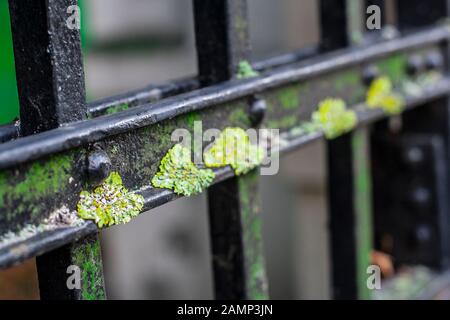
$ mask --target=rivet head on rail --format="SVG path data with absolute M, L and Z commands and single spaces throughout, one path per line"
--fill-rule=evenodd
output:
M 431 240 L 432 236 L 432 232 L 431 228 L 427 225 L 423 225 L 423 224 L 417 227 L 415 231 L 415 238 L 418 244 L 421 245 L 428 243 Z
M 423 187 L 416 187 L 412 192 L 410 198 L 411 198 L 411 202 L 418 206 L 422 207 L 426 206 L 429 202 L 431 198 L 431 195 L 429 190 Z
M 363 71 L 363 80 L 366 85 L 370 85 L 376 78 L 380 76 L 380 73 L 378 68 L 374 65 L 368 65 Z
M 111 171 L 111 161 L 109 157 L 104 150 L 100 149 L 93 151 L 89 154 L 88 161 L 88 177 L 90 181 L 93 185 L 99 185 L 110 175 Z
M 400 34 L 396 27 L 391 25 L 386 25 L 386 26 L 382 28 L 381 35 L 382 33 L 382 38 L 386 40 L 391 40 L 397 38 Z
M 425 156 L 425 155 L 422 149 L 418 147 L 409 147 L 411 148 L 407 148 L 404 152 L 404 156 L 403 156 L 405 163 L 411 166 L 417 166 L 423 163 Z
M 407 63 L 407 73 L 412 76 L 414 76 L 421 72 L 424 68 L 424 59 L 419 55 L 413 55 L 409 57 Z
M 432 52 L 426 55 L 426 66 L 427 70 L 437 70 L 443 67 L 444 63 L 444 60 L 442 54 L 439 52 Z
M 253 126 L 258 126 L 263 120 L 265 116 L 267 108 L 267 102 L 263 99 L 258 97 L 254 97 L 251 102 L 250 111 L 250 119 Z

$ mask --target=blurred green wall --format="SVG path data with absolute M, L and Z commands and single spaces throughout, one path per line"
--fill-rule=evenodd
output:
M 10 23 L 8 7 L 8 1 L 4 0 L 0 0 L 0 125 L 12 122 L 19 114 L 19 107 L 16 83 L 14 60 Z

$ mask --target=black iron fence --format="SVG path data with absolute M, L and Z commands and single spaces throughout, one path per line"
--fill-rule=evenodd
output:
M 161 86 L 153 86 L 90 104 L 86 104 L 79 30 L 66 27 L 67 9 L 77 0 L 9 0 L 20 103 L 20 124 L 0 127 L 0 268 L 8 268 L 36 255 L 41 299 L 105 299 L 97 224 L 79 219 L 80 194 L 91 191 L 116 171 L 130 193 L 144 197 L 139 211 L 147 211 L 181 197 L 171 190 L 154 188 L 151 183 L 164 156 L 174 145 L 169 136 L 176 127 L 193 131 L 192 119 L 202 120 L 203 129 L 235 127 L 281 129 L 280 152 L 288 152 L 320 139 L 328 139 L 329 222 L 333 293 L 336 299 L 370 298 L 366 282 L 371 250 L 375 248 L 393 254 L 396 264 L 424 265 L 440 270 L 447 267 L 449 255 L 447 234 L 449 226 L 449 109 L 448 47 L 450 28 L 445 19 L 450 11 L 448 0 L 397 0 L 397 33 L 383 25 L 380 30 L 367 31 L 365 7 L 376 4 L 384 17 L 384 1 L 320 0 L 321 42 L 317 47 L 250 64 L 246 0 L 194 0 L 195 27 L 199 70 L 198 76 Z M 244 299 L 269 298 L 262 252 L 257 171 L 237 176 L 230 166 L 214 169 L 215 178 L 208 192 L 215 294 L 218 299 Z M 351 123 L 334 123 L 328 118 L 341 117 L 322 109 L 322 126 L 311 126 L 311 117 L 327 98 L 335 98 L 330 109 L 343 102 L 353 117 Z M 81 288 L 69 288 L 67 267 L 74 265 L 81 269 Z

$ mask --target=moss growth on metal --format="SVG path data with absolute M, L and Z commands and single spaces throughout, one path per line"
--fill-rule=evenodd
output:
M 355 72 L 355 70 L 352 70 L 344 72 L 337 77 L 335 85 L 337 90 L 340 92 L 347 89 L 352 88 L 357 88 L 361 83 L 361 77 L 359 73 Z
M 65 190 L 69 182 L 71 176 L 71 172 L 73 158 L 69 155 L 55 155 L 45 161 L 35 162 L 27 169 L 23 175 L 23 179 L 18 181 L 17 172 L 8 171 L 0 172 L 0 208 L 7 206 L 12 209 L 6 211 L 8 220 L 18 213 L 28 210 L 33 216 L 38 214 L 40 210 L 40 205 L 34 205 L 30 208 L 27 208 L 27 204 L 32 202 L 39 203 L 35 200 L 42 199 Z
M 283 109 L 290 110 L 298 108 L 300 104 L 299 90 L 298 86 L 291 86 L 289 87 L 279 91 L 277 95 L 277 99 L 278 99 Z
M 242 128 L 225 128 L 216 140 L 213 145 L 204 152 L 204 161 L 207 167 L 223 167 L 228 165 L 232 167 L 236 175 L 239 175 L 247 173 L 261 164 L 264 157 L 264 151 L 261 147 L 252 144 L 248 135 Z
M 186 121 L 188 128 L 193 129 L 196 121 L 201 121 L 201 117 L 198 112 L 192 112 L 186 115 Z
M 132 218 L 137 216 L 142 211 L 144 203 L 143 197 L 137 194 L 129 192 L 123 185 L 120 175 L 116 172 L 112 172 L 106 180 L 92 192 L 83 191 L 80 196 L 80 200 L 77 206 L 78 214 L 82 219 L 89 220 L 93 220 L 100 228 L 129 222 Z
M 25 175 L 25 179 L 19 182 L 14 186 L 9 185 L 6 172 L 0 172 L 0 206 L 4 206 L 5 198 L 19 198 L 26 201 L 36 198 L 38 196 L 45 196 L 59 191 L 68 181 L 70 177 L 71 161 L 71 157 L 65 155 L 63 156 L 54 156 L 49 161 L 33 163 Z
M 109 115 L 117 113 L 129 109 L 129 104 L 125 103 L 124 103 L 113 107 L 111 107 L 106 110 L 106 114 Z
M 152 185 L 156 188 L 161 188 L 172 189 L 175 193 L 180 195 L 189 196 L 200 193 L 211 184 L 215 177 L 215 175 L 213 171 L 209 169 L 198 169 L 191 160 L 191 152 L 186 148 L 179 144 L 176 144 L 163 158 L 159 167 L 159 172 L 152 178 Z
M 255 71 L 249 62 L 245 60 L 242 61 L 241 60 L 238 66 L 237 75 L 238 80 L 239 79 L 242 79 L 254 77 L 258 76 L 260 74 L 256 71 Z
M 380 71 L 380 73 L 386 76 L 390 79 L 396 84 L 402 82 L 406 78 L 407 62 L 407 58 L 403 55 L 397 55 L 384 59 L 377 63 L 377 66 Z
M 288 134 L 291 136 L 298 136 L 310 134 L 320 131 L 320 127 L 321 126 L 316 123 L 312 122 L 304 122 L 304 123 L 289 130 Z
M 236 125 L 248 127 L 251 125 L 251 121 L 249 116 L 247 112 L 246 112 L 242 109 L 237 109 L 233 111 L 232 111 L 229 116 L 228 119 L 230 124 L 231 123 L 232 125 Z
M 391 80 L 387 77 L 383 76 L 378 78 L 374 80 L 368 90 L 366 99 L 366 103 L 369 108 L 380 108 L 384 110 L 386 114 L 395 115 L 400 113 L 403 111 L 405 103 L 403 97 L 393 92 L 393 86 Z
M 365 98 L 366 90 L 363 80 L 361 76 L 361 72 L 359 68 L 352 68 L 346 71 L 341 71 L 337 72 L 332 80 L 334 85 L 334 91 L 333 96 L 340 97 L 346 100 L 351 105 L 358 103 Z
M 260 203 L 258 189 L 258 172 L 254 170 L 244 176 L 238 178 L 239 192 L 239 198 L 241 202 L 242 218 L 242 223 L 244 232 L 243 237 L 244 245 L 245 249 L 244 254 L 246 269 L 248 299 L 268 299 L 268 291 L 264 264 L 262 242 L 262 218 L 260 214 Z
M 317 111 L 314 112 L 312 116 L 312 122 L 323 131 L 327 139 L 333 139 L 352 130 L 357 125 L 357 114 L 352 110 L 348 110 L 345 103 L 342 99 L 336 99 L 328 98 L 320 103 Z
M 267 121 L 266 128 L 271 129 L 283 129 L 290 128 L 296 125 L 298 122 L 297 116 L 293 115 L 287 115 L 279 119 Z
M 134 162 L 124 157 L 124 153 L 130 146 L 123 146 L 120 154 L 121 156 L 116 158 L 119 163 L 123 162 L 132 164 L 135 166 L 129 166 L 123 173 L 132 176 L 143 184 L 148 184 L 148 183 L 159 169 L 159 166 L 157 160 L 161 159 L 174 143 L 171 138 L 175 129 L 186 127 L 186 119 L 181 117 L 177 119 L 173 119 L 144 128 L 139 131 L 140 140 L 142 151 L 140 151 L 138 156 L 139 162 Z M 130 145 L 131 147 L 134 142 L 132 139 Z M 192 117 L 193 123 L 196 117 Z
M 101 256 L 101 251 L 100 242 L 89 239 L 79 244 L 73 245 L 73 264 L 79 266 L 81 270 L 81 278 L 82 282 L 81 297 L 84 300 L 102 300 L 107 298 L 104 290 L 103 271 Z

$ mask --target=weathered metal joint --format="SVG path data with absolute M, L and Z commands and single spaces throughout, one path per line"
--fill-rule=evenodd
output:
M 412 76 L 416 76 L 417 75 L 424 69 L 425 63 L 424 59 L 419 55 L 411 55 L 413 56 L 409 57 L 407 64 L 407 73 Z
M 89 154 L 88 159 L 88 177 L 90 182 L 94 185 L 99 185 L 109 176 L 111 172 L 111 168 L 112 164 L 110 159 L 106 152 L 102 150 L 99 146 L 95 145 L 94 147 L 95 149 Z
M 362 75 L 364 83 L 368 86 L 378 77 L 380 76 L 380 72 L 378 68 L 374 65 L 368 65 L 363 71 L 363 75 Z
M 266 100 L 258 96 L 253 96 L 251 100 L 250 111 L 250 119 L 253 127 L 254 126 L 258 126 L 263 120 L 265 116 L 267 109 L 267 104 Z

